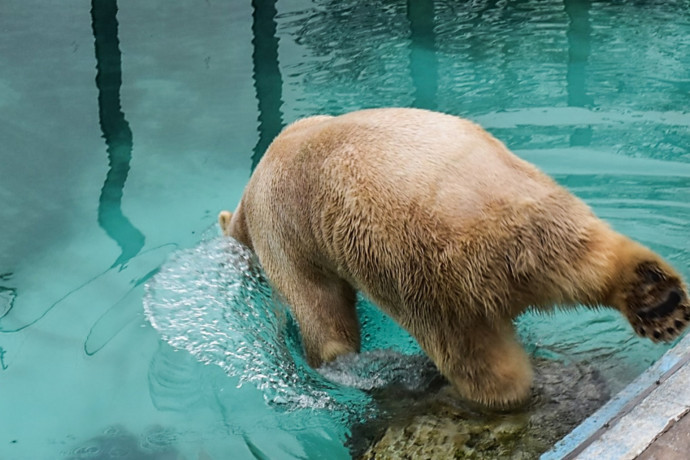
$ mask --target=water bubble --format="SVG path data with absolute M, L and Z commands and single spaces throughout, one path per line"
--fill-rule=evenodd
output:
M 95 445 L 89 445 L 87 446 L 82 446 L 75 449 L 72 453 L 72 455 L 78 458 L 85 458 L 83 459 L 93 458 L 97 457 L 101 452 L 100 447 Z

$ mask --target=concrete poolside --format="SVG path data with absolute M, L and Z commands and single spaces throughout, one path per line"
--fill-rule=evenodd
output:
M 630 459 L 651 460 L 690 460 L 690 380 L 690 333 L 665 354 L 652 366 L 606 404 L 555 445 L 553 449 L 541 456 L 542 460 L 578 459 L 607 460 L 626 460 Z

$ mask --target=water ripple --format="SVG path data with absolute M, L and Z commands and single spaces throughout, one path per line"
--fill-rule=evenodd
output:
M 361 414 L 369 405 L 370 399 L 365 392 L 390 386 L 401 387 L 410 391 L 420 391 L 432 383 L 438 374 L 427 358 L 418 355 L 419 349 L 411 337 L 362 298 L 358 304 L 363 330 L 363 353 L 355 356 L 344 357 L 316 371 L 307 365 L 302 351 L 297 326 L 288 310 L 274 295 L 253 253 L 231 238 L 219 237 L 204 240 L 196 247 L 175 253 L 145 287 L 144 308 L 147 319 L 173 348 L 185 350 L 201 362 L 219 366 L 230 376 L 239 376 L 239 385 L 250 383 L 262 392 L 267 402 L 289 409 L 305 408 L 338 410 L 346 414 Z M 165 389 L 165 393 L 184 391 L 192 377 L 184 375 L 184 370 L 174 369 L 167 375 L 157 375 L 154 369 L 149 377 L 152 384 Z M 169 405 L 169 398 L 165 394 L 160 403 Z M 193 400 L 189 395 L 182 399 Z

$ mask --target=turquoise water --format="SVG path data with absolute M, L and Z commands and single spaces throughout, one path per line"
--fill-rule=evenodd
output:
M 105 458 L 346 458 L 349 425 L 377 416 L 371 391 L 396 383 L 416 390 L 429 384 L 412 340 L 363 301 L 365 353 L 357 362 L 345 362 L 320 374 L 304 367 L 295 326 L 256 273 L 235 270 L 247 255 L 218 237 L 214 221 L 220 209 L 233 209 L 261 152 L 284 124 L 313 113 L 337 113 L 373 106 L 419 106 L 476 119 L 522 157 L 535 163 L 587 202 L 617 229 L 654 248 L 690 279 L 690 1 L 520 1 L 436 2 L 282 0 L 278 2 L 200 1 L 173 4 L 157 0 L 139 2 L 85 1 L 3 0 L 0 8 L 0 459 Z M 616 313 L 577 311 L 546 316 L 526 315 L 517 322 L 524 342 L 533 354 L 596 365 L 615 392 L 652 363 L 667 348 L 633 336 L 629 326 Z

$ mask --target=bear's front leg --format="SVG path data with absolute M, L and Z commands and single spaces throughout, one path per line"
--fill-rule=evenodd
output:
M 418 337 L 420 343 L 436 364 L 441 372 L 464 398 L 490 407 L 501 408 L 515 407 L 529 398 L 533 375 L 528 356 L 516 338 L 514 328 L 511 321 L 505 320 L 495 323 L 485 320 L 478 321 L 471 325 L 465 325 L 457 330 L 451 330 L 448 323 L 439 324 L 436 331 L 425 332 L 425 338 Z
M 274 264 L 264 258 L 264 268 L 275 287 L 288 303 L 298 323 L 308 364 L 315 368 L 342 355 L 360 351 L 360 339 L 359 322 L 356 311 L 356 291 L 344 280 L 315 269 L 301 267 L 296 264 L 281 264 L 276 270 Z

